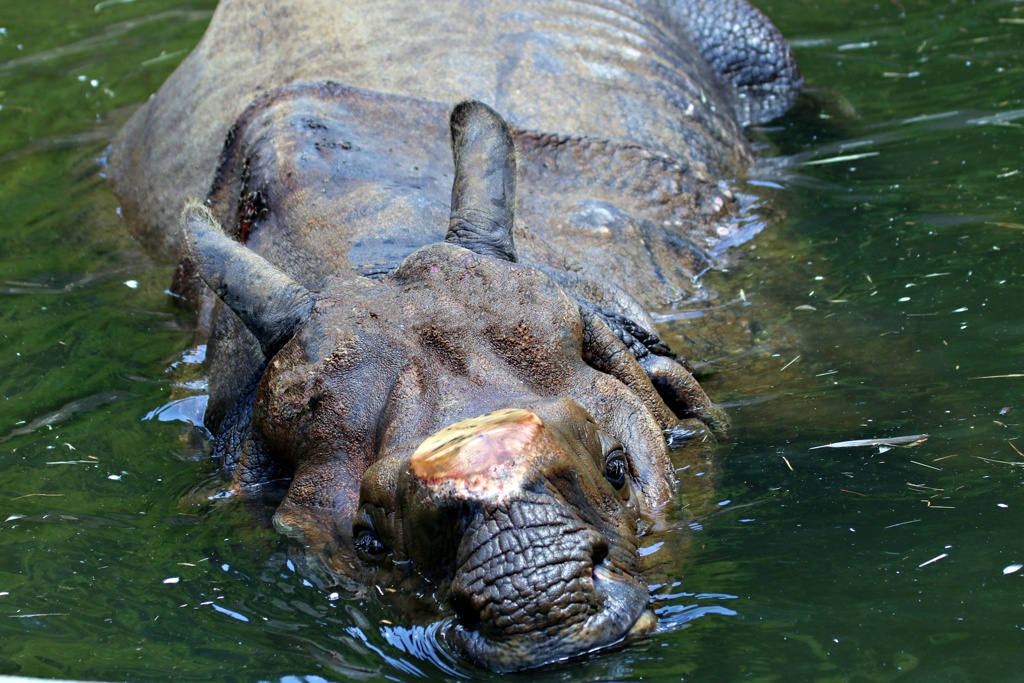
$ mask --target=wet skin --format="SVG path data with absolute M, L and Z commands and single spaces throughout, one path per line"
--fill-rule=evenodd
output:
M 255 389 L 250 421 L 235 428 L 244 442 L 233 468 L 236 490 L 249 494 L 270 480 L 288 478 L 288 491 L 275 518 L 279 527 L 325 554 L 352 559 L 388 585 L 414 575 L 433 585 L 438 599 L 455 614 L 448 641 L 472 660 L 496 671 L 533 666 L 603 646 L 653 627 L 645 585 L 639 577 L 638 534 L 641 515 L 652 516 L 671 495 L 671 467 L 663 431 L 688 426 L 701 435 L 709 431 L 697 417 L 681 417 L 668 408 L 644 368 L 603 317 L 572 297 L 551 276 L 518 261 L 511 230 L 516 168 L 510 133 L 492 109 L 468 102 L 452 112 L 456 166 L 450 228 L 445 242 L 420 248 L 383 279 L 337 278 L 315 295 L 223 233 L 205 207 L 191 204 L 183 215 L 190 257 L 198 272 L 254 334 L 270 359 Z M 684 412 L 723 425 L 720 414 L 673 356 L 662 355 L 662 383 L 684 378 L 669 394 L 697 398 Z M 331 510 L 333 532 L 324 535 L 320 515 L 303 515 L 308 509 Z
M 176 290 L 195 305 L 207 328 L 210 399 L 205 422 L 216 435 L 214 452 L 239 495 L 254 499 L 284 483 L 272 522 L 347 587 L 381 586 L 425 598 L 394 601 L 401 610 L 447 618 L 446 642 L 470 660 L 495 672 L 531 668 L 607 646 L 655 627 L 637 546 L 644 530 L 658 523 L 676 483 L 665 434 L 686 435 L 675 464 L 704 461 L 728 426 L 685 362 L 658 338 L 648 307 L 698 295 L 694 281 L 735 226 L 739 203 L 719 179 L 740 174 L 751 158 L 738 123 L 770 117 L 791 102 L 800 81 L 787 47 L 770 23 L 741 0 L 664 2 L 596 8 L 585 3 L 465 6 L 458 0 L 430 5 L 435 29 L 460 32 L 453 48 L 411 31 L 407 39 L 360 44 L 361 33 L 409 12 L 399 1 L 352 21 L 317 23 L 316 18 L 351 11 L 323 0 L 261 8 L 234 0 L 222 4 L 202 45 L 115 141 L 110 172 L 143 241 L 159 249 L 184 243 Z M 184 190 L 212 184 L 207 202 L 186 204 L 180 238 L 163 228 Z M 494 109 L 471 99 L 446 112 L 457 91 L 487 98 L 520 125 L 513 130 Z M 290 82 L 322 73 L 347 75 L 352 85 Z M 260 17 L 275 12 L 275 38 L 294 38 L 264 45 Z M 302 37 L 315 25 L 322 56 L 312 60 Z M 209 140 L 226 138 L 219 162 L 214 165 Z M 501 44 L 512 52 L 479 55 L 476 46 Z

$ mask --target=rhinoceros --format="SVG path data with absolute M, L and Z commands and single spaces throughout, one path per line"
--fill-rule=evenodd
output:
M 739 205 L 725 181 L 742 175 L 752 159 L 742 126 L 772 118 L 789 107 L 802 83 L 791 53 L 775 26 L 743 0 L 552 1 L 540 0 L 342 2 L 338 0 L 223 0 L 199 46 L 117 136 L 110 157 L 110 176 L 139 239 L 161 254 L 185 250 L 174 288 L 197 307 L 208 335 L 209 402 L 204 423 L 215 436 L 213 449 L 236 494 L 255 498 L 276 483 L 286 485 L 272 519 L 277 528 L 323 554 L 334 573 L 354 584 L 427 587 L 451 648 L 495 672 L 531 668 L 621 642 L 656 626 L 638 555 L 639 536 L 662 517 L 676 480 L 665 435 L 699 450 L 726 434 L 726 417 L 705 394 L 687 363 L 660 339 L 649 311 L 694 295 L 696 279 L 733 235 Z

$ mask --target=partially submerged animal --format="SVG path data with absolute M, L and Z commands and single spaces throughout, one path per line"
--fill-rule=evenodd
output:
M 639 562 L 638 537 L 671 498 L 674 476 L 665 434 L 689 435 L 690 457 L 698 457 L 727 426 L 684 362 L 659 339 L 647 309 L 690 295 L 713 250 L 732 233 L 737 207 L 723 180 L 741 175 L 751 159 L 739 123 L 769 118 L 786 108 L 801 84 L 790 52 L 773 25 L 742 0 L 627 3 L 515 2 L 347 3 L 319 0 L 260 3 L 232 0 L 222 2 L 202 43 L 120 134 L 111 153 L 111 174 L 129 218 L 157 251 L 179 248 L 171 217 L 187 196 L 211 187 L 206 203 L 188 202 L 181 219 L 185 253 L 176 288 L 197 302 L 209 327 L 207 425 L 216 436 L 215 452 L 238 494 L 257 495 L 270 482 L 288 482 L 273 523 L 323 555 L 337 576 L 378 585 L 424 582 L 452 620 L 447 642 L 481 666 L 501 671 L 533 667 L 611 644 L 655 626 Z

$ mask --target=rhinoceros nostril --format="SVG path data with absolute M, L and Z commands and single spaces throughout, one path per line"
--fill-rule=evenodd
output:
M 456 592 L 449 598 L 449 603 L 459 623 L 464 629 L 472 631 L 478 629 L 481 623 L 481 617 L 478 609 L 469 596 Z
M 603 538 L 598 538 L 592 543 L 591 554 L 592 567 L 596 567 L 602 563 L 608 557 L 609 551 L 609 547 L 607 541 Z

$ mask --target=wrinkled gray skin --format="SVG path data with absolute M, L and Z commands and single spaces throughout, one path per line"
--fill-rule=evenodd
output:
M 740 125 L 778 115 L 796 95 L 800 79 L 784 41 L 766 19 L 741 0 L 626 3 L 462 1 L 344 3 L 324 0 L 260 2 L 223 1 L 199 47 L 121 132 L 111 152 L 110 174 L 138 236 L 158 252 L 186 251 L 175 288 L 197 305 L 207 328 L 210 399 L 206 422 L 216 437 L 215 452 L 240 495 L 255 496 L 275 482 L 288 485 L 273 517 L 277 528 L 299 540 L 342 581 L 431 595 L 450 618 L 445 639 L 470 660 L 498 672 L 533 667 L 609 645 L 654 627 L 637 547 L 643 530 L 657 523 L 676 483 L 664 435 L 690 435 L 675 464 L 704 461 L 727 425 L 681 359 L 657 337 L 647 308 L 694 295 L 694 278 L 710 265 L 709 253 L 735 230 L 736 202 L 722 181 L 742 174 L 750 160 Z M 182 216 L 182 233 L 172 230 L 185 199 L 211 189 L 205 204 L 189 203 Z

